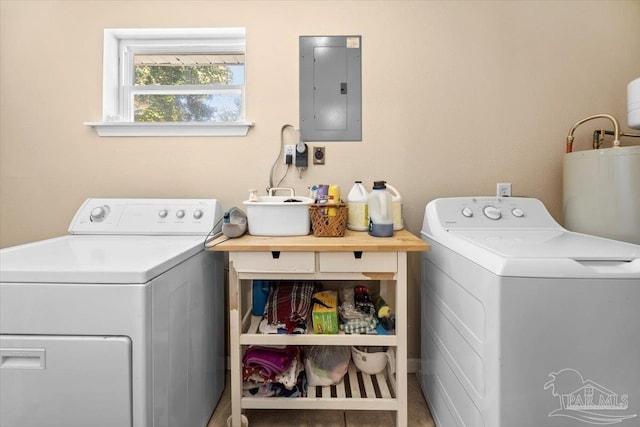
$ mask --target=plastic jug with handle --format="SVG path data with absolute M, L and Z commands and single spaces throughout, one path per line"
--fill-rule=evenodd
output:
M 387 190 L 391 195 L 392 199 L 393 221 L 393 227 L 394 231 L 403 230 L 402 197 L 398 191 L 392 186 L 386 183 Z
M 386 189 L 386 181 L 374 181 L 373 191 L 368 195 L 369 227 L 369 234 L 376 237 L 389 237 L 393 236 L 393 213 L 391 196 Z
M 362 181 L 356 181 L 348 194 L 347 199 L 348 214 L 347 223 L 347 228 L 351 230 L 360 231 L 365 231 L 369 229 L 368 204 L 368 192 L 362 184 Z

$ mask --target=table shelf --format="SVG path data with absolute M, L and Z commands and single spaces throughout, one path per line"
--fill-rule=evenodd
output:
M 243 322 L 243 332 L 240 336 L 240 345 L 294 345 L 298 346 L 311 345 L 335 345 L 358 346 L 389 346 L 393 347 L 397 346 L 397 339 L 396 335 L 356 334 L 347 334 L 342 331 L 338 334 L 314 334 L 308 326 L 306 334 L 262 334 L 258 329 L 262 316 L 252 316 L 249 311 Z
M 368 375 L 358 370 L 351 362 L 347 373 L 341 382 L 335 385 L 327 386 L 308 386 L 307 397 L 290 398 L 282 397 L 242 397 L 242 407 L 248 409 L 343 409 L 347 407 L 356 410 L 385 410 L 398 411 L 398 403 L 395 390 L 396 385 L 394 376 L 389 374 L 389 366 L 382 372 L 375 375 Z
M 407 252 L 429 250 L 428 245 L 405 230 L 397 232 L 391 238 L 375 238 L 366 233 L 347 230 L 343 238 L 304 236 L 271 238 L 246 235 L 238 239 L 214 242 L 209 250 L 229 252 L 229 313 L 231 377 L 231 416 L 228 424 L 238 427 L 248 420 L 241 414 L 244 409 L 387 410 L 396 411 L 396 426 L 408 426 L 407 394 Z M 392 288 L 393 304 L 396 320 L 396 335 L 350 334 L 317 334 L 309 333 L 296 335 L 264 334 L 257 331 L 261 316 L 251 316 L 251 310 L 246 308 L 251 280 L 313 280 L 342 282 L 347 281 L 378 281 L 382 297 Z M 299 345 L 387 346 L 394 352 L 393 367 L 389 363 L 383 373 L 371 376 L 358 371 L 352 363 L 342 382 L 333 386 L 308 388 L 306 398 L 242 397 L 242 360 L 244 349 L 250 345 Z

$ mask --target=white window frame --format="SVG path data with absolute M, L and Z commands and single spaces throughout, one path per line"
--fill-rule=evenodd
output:
M 138 53 L 166 53 L 168 49 L 173 53 L 209 53 L 213 51 L 221 53 L 244 53 L 246 58 L 245 28 L 182 28 L 180 29 L 104 29 L 103 75 L 103 115 L 102 122 L 86 122 L 85 124 L 94 128 L 99 136 L 245 136 L 254 123 L 245 120 L 246 99 L 243 85 L 225 86 L 225 90 L 240 90 L 242 94 L 241 116 L 242 120 L 234 122 L 174 122 L 160 123 L 134 122 L 131 97 L 134 93 L 162 90 L 164 88 L 148 88 L 142 89 L 133 85 L 132 74 L 134 55 Z M 179 89 L 195 93 L 195 88 L 187 86 Z M 222 88 L 213 86 L 207 93 L 213 93 Z

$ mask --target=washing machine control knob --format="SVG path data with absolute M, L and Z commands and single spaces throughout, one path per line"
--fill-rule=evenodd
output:
M 194 219 L 201 219 L 203 216 L 203 211 L 198 209 L 199 210 L 194 211 L 193 215 Z
M 178 210 L 176 213 L 177 218 L 181 218 L 180 219 L 184 218 L 185 214 L 185 211 L 183 210 Z
M 461 212 L 463 216 L 469 218 L 473 216 L 473 212 L 470 208 L 466 207 L 464 208 L 463 208 Z
M 161 209 L 158 214 L 160 218 L 166 218 L 168 215 L 168 210 L 166 209 Z
M 522 210 L 518 208 L 514 208 L 512 211 L 512 213 L 515 217 L 520 218 L 524 216 L 524 212 Z
M 492 220 L 499 220 L 501 217 L 501 213 L 499 209 L 493 206 L 490 205 L 485 207 L 483 211 L 486 217 Z
M 104 205 L 102 206 L 98 206 L 91 210 L 90 215 L 90 221 L 93 222 L 100 222 L 104 220 L 108 214 L 109 210 L 108 206 Z

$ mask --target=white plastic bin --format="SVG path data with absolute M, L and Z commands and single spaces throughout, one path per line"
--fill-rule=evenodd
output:
M 310 220 L 309 207 L 314 201 L 310 198 L 306 197 L 296 196 L 293 188 L 270 188 L 268 196 L 259 196 L 256 201 L 247 200 L 242 203 L 246 206 L 247 214 L 248 230 L 250 235 L 265 236 L 287 236 L 306 235 L 310 233 Z M 273 194 L 280 190 L 287 191 L 291 194 L 287 196 L 274 196 Z

